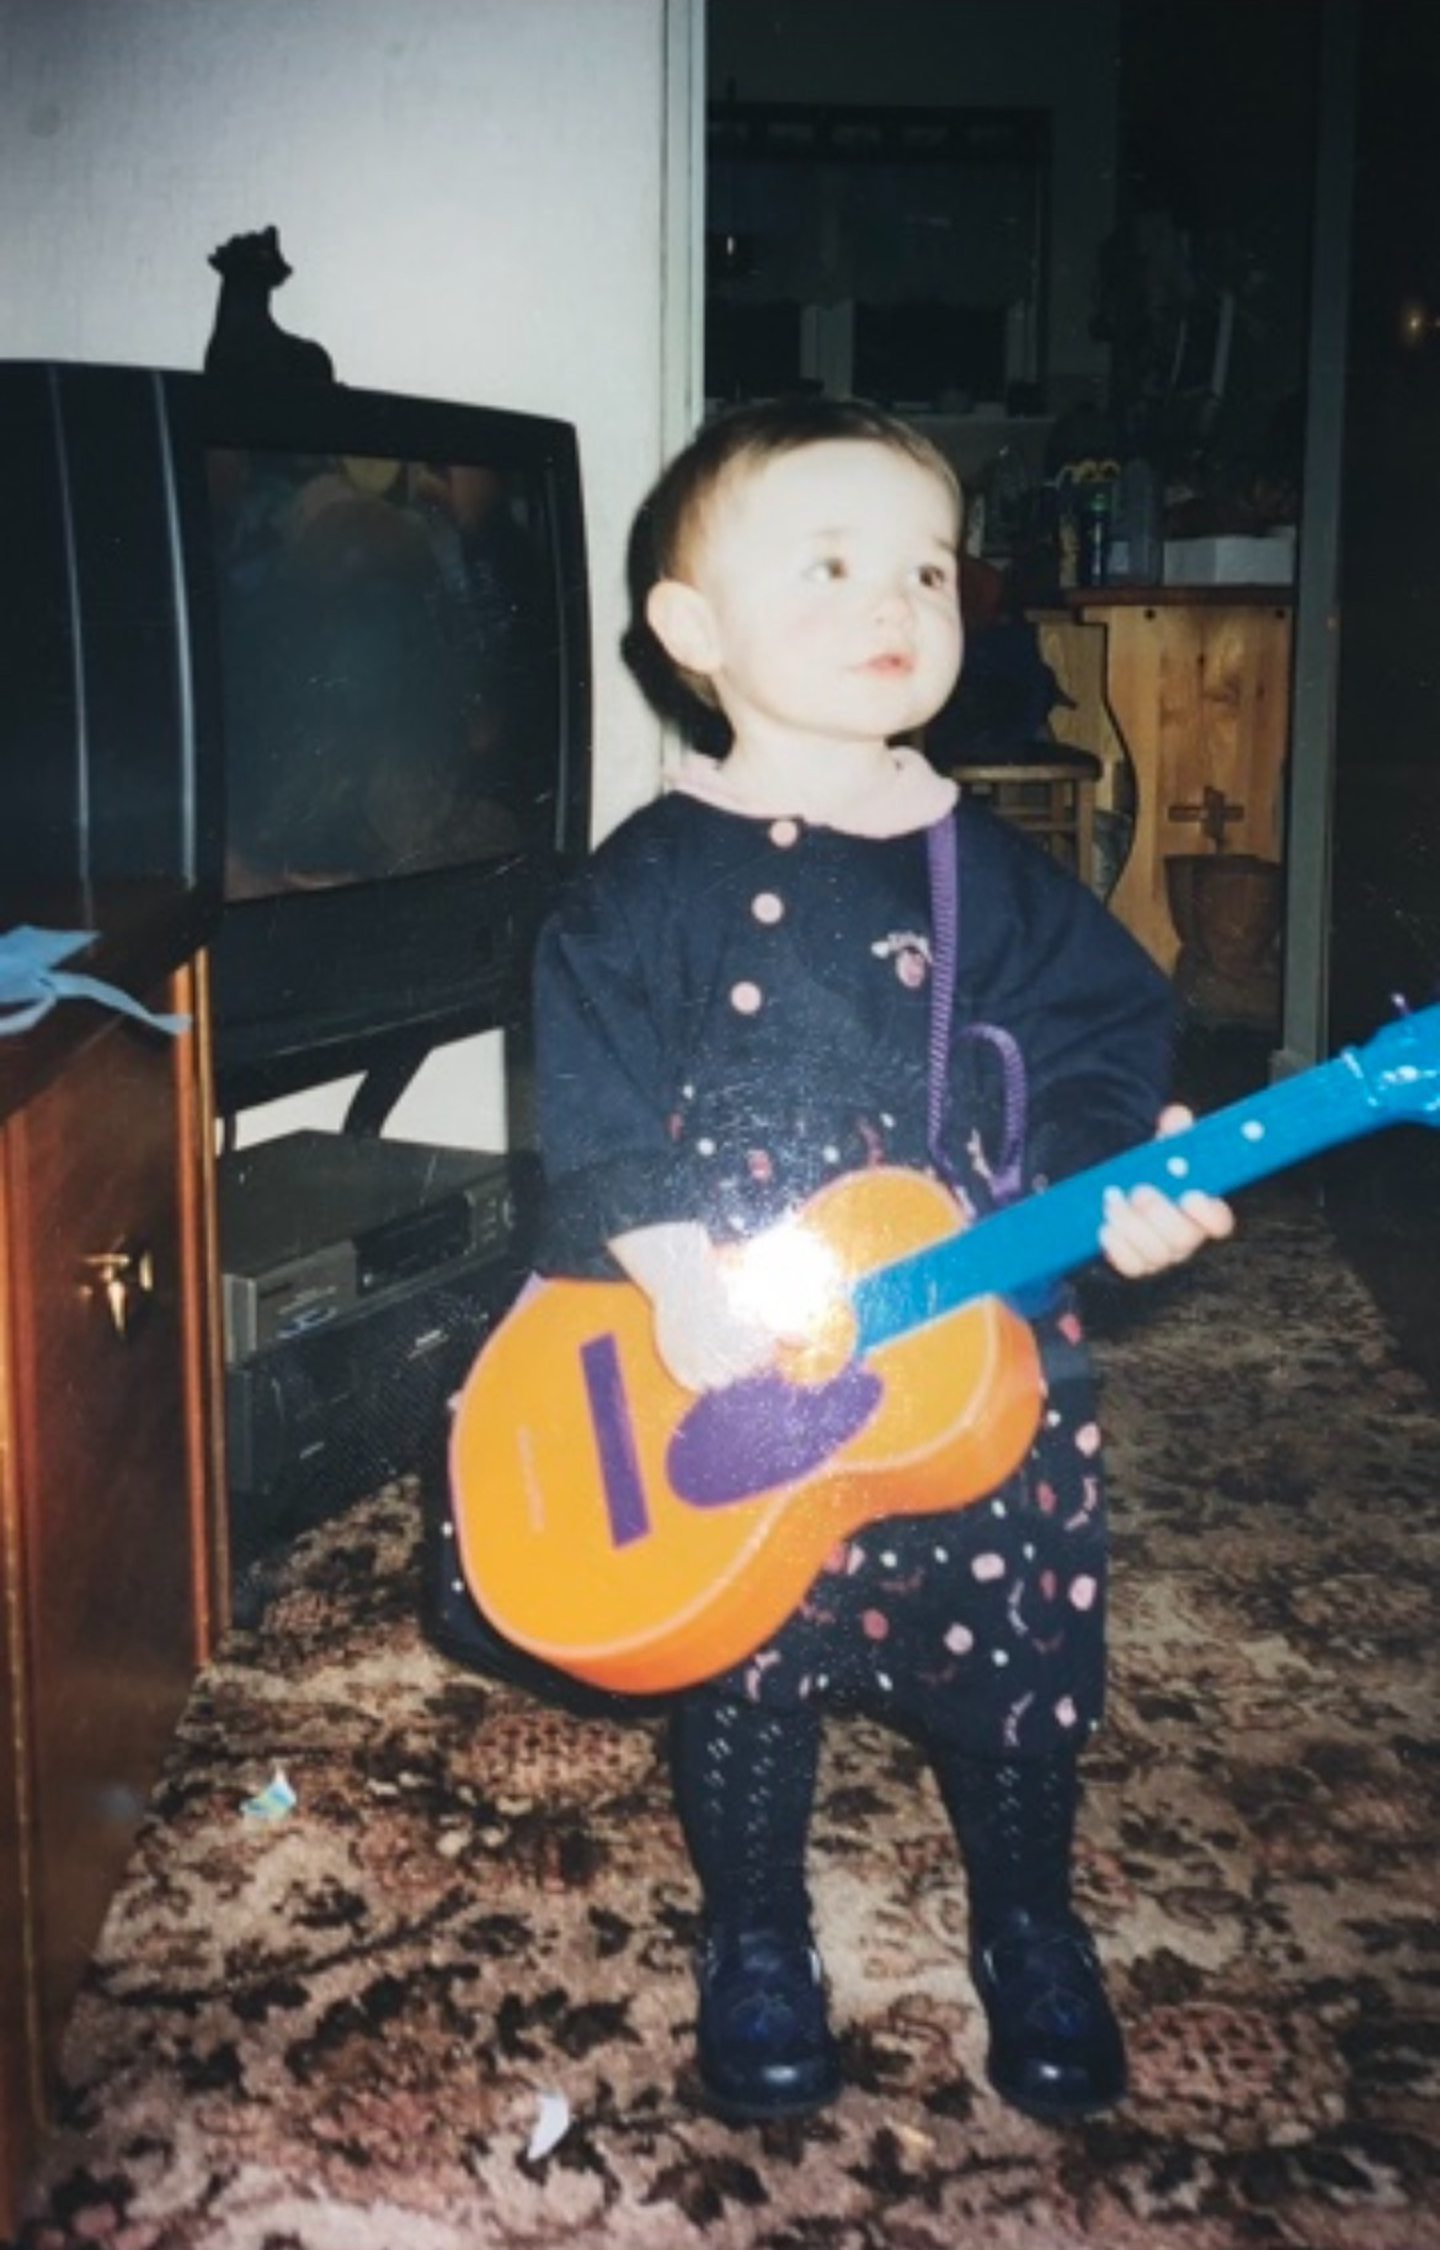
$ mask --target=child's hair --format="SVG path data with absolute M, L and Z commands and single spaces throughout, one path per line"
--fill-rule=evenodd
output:
M 729 727 L 717 708 L 709 682 L 675 665 L 648 625 L 646 606 L 653 587 L 668 577 L 685 578 L 707 511 L 725 482 L 737 472 L 757 469 L 778 457 L 819 443 L 860 442 L 884 446 L 932 472 L 954 495 L 958 515 L 962 504 L 958 478 L 943 454 L 923 434 L 884 409 L 864 400 L 804 394 L 739 405 L 707 422 L 667 466 L 640 509 L 631 536 L 628 560 L 630 619 L 623 645 L 625 659 L 659 715 L 677 724 L 695 746 L 719 756 L 728 748 Z

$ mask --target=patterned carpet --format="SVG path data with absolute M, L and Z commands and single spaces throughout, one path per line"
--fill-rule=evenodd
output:
M 1440 1790 L 1434 1685 L 1440 1414 L 1298 1191 L 1250 1201 L 1243 1240 L 1160 1286 L 1102 1342 L 1118 1507 L 1113 1708 L 1091 1760 L 1080 1888 L 1101 1933 L 1132 2044 L 1133 2097 L 1115 2116 L 1056 2131 L 1007 2113 L 984 2085 L 978 2017 L 963 1968 L 964 1902 L 934 1794 L 908 1746 L 860 1723 L 831 1733 L 816 1837 L 815 1890 L 851 2083 L 837 2109 L 800 2127 L 728 2129 L 697 2110 L 688 2069 L 692 1898 L 649 1726 L 576 1721 L 456 1668 L 427 1648 L 415 1627 L 415 1495 L 391 1488 L 300 1543 L 262 1630 L 234 1635 L 201 1683 L 71 2030 L 65 2115 L 22 2244 L 31 2250 L 800 2250 L 1440 2250 L 1440 1933 L 1434 1909 Z M 269 1822 L 242 1812 L 280 1762 L 295 1788 L 295 1809 Z M 569 2127 L 547 2153 L 527 2153 L 545 2095 L 568 2103 Z

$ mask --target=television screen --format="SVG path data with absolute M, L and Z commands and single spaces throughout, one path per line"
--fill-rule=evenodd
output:
M 543 475 L 497 457 L 456 461 L 212 447 L 206 460 L 219 601 L 228 805 L 224 892 L 232 900 L 408 875 L 552 848 L 557 773 L 545 774 L 540 753 L 560 737 L 564 646 L 552 560 L 554 532 Z
M 578 450 L 572 426 L 531 413 L 328 385 L 287 388 L 204 384 L 205 476 L 220 656 L 225 788 L 224 909 L 210 958 L 217 1098 L 226 1111 L 354 1072 L 391 1071 L 439 1042 L 524 1020 L 529 960 L 538 924 L 588 840 L 590 757 L 588 582 Z

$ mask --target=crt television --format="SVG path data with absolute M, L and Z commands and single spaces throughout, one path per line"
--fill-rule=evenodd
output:
M 588 840 L 590 764 L 589 637 L 586 558 L 577 445 L 570 425 L 528 413 L 324 385 L 243 387 L 174 371 L 27 362 L 0 366 L 0 428 L 22 504 L 11 520 L 0 631 L 8 689 L 0 773 L 7 802 L 0 872 L 84 879 L 179 874 L 212 900 L 211 1003 L 218 1102 L 226 1111 L 352 1072 L 410 1065 L 431 1044 L 520 1019 L 535 928 Z

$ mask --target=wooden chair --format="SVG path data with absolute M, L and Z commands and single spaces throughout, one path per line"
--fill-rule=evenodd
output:
M 988 804 L 993 811 L 1033 837 L 1091 887 L 1096 887 L 1095 822 L 1096 791 L 1103 771 L 1102 759 L 1089 751 L 1054 742 L 1038 742 L 1008 757 L 953 764 L 950 773 L 970 799 Z

